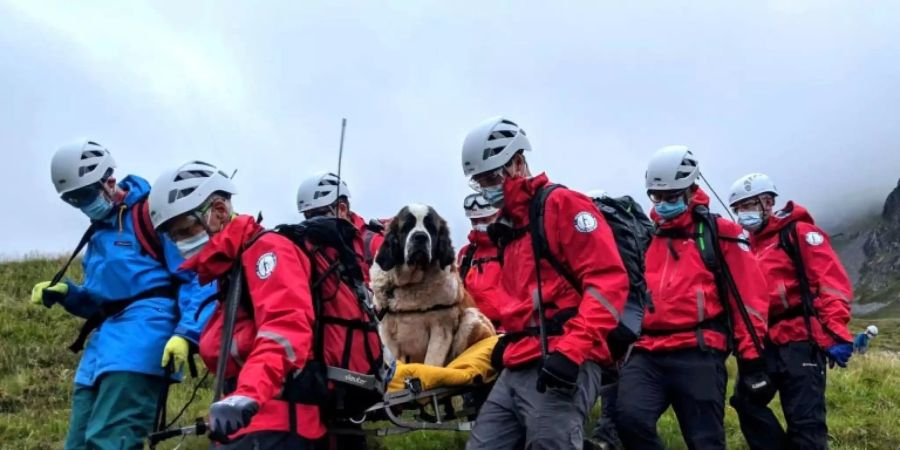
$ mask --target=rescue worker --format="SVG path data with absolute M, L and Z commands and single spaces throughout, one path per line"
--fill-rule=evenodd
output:
M 855 338 L 854 343 L 854 351 L 862 355 L 863 354 L 867 353 L 869 345 L 870 340 L 878 336 L 879 329 L 875 325 L 871 325 L 867 327 L 866 332 L 861 333 Z
M 825 232 L 816 226 L 809 211 L 790 201 L 779 211 L 774 210 L 778 191 L 772 180 L 764 174 L 754 173 L 743 177 L 734 183 L 729 200 L 740 224 L 751 233 L 752 244 L 761 268 L 768 282 L 769 331 L 766 357 L 769 376 L 779 392 L 787 427 L 786 432 L 767 405 L 774 395 L 753 399 L 740 385 L 731 401 L 739 415 L 742 431 L 752 449 L 828 449 L 825 394 L 826 386 L 825 361 L 845 367 L 852 353 L 852 336 L 848 327 L 851 316 L 852 285 Z M 803 279 L 782 238 L 788 238 L 796 250 L 803 270 Z M 810 310 L 805 307 L 808 298 Z
M 227 382 L 226 397 L 212 404 L 209 411 L 210 431 L 227 436 L 232 442 L 219 448 L 227 450 L 310 449 L 329 443 L 322 440 L 326 433 L 323 415 L 318 406 L 280 397 L 283 390 L 298 392 L 297 386 L 285 381 L 307 381 L 305 369 L 316 357 L 314 342 L 322 342 L 323 363 L 366 374 L 373 362 L 364 358 L 369 354 L 380 359 L 380 343 L 376 330 L 350 329 L 361 322 L 357 296 L 340 279 L 339 271 L 331 271 L 315 291 L 329 300 L 322 303 L 323 322 L 318 322 L 314 310 L 314 295 L 310 283 L 313 273 L 324 273 L 329 264 L 309 246 L 304 250 L 282 234 L 266 231 L 252 216 L 234 214 L 230 198 L 238 192 L 231 180 L 215 166 L 197 160 L 163 174 L 155 184 L 156 193 L 151 198 L 150 209 L 154 225 L 194 255 L 183 267 L 197 271 L 202 283 L 218 279 L 224 287 L 231 282 L 228 278 L 234 264 L 241 264 L 245 286 L 232 336 L 223 336 L 224 316 L 220 307 L 212 316 L 200 339 L 200 355 L 211 370 L 216 368 L 223 340 L 230 340 L 231 346 L 224 376 Z M 316 341 L 315 336 L 327 336 Z
M 487 231 L 488 227 L 496 218 L 499 211 L 488 203 L 481 194 L 475 193 L 467 196 L 464 200 L 464 210 L 472 225 L 472 229 L 468 236 L 468 243 L 460 251 L 458 255 L 458 265 L 462 279 L 467 291 L 471 294 L 479 310 L 493 323 L 495 328 L 500 328 L 500 318 L 499 307 L 502 302 L 502 289 L 500 285 L 501 266 L 497 248 L 491 241 Z
M 642 332 L 620 374 L 616 416 L 619 436 L 627 449 L 664 449 L 656 430 L 658 419 L 669 406 L 673 408 L 688 448 L 708 450 L 725 449 L 724 413 L 727 376 L 725 361 L 730 350 L 737 355 L 740 375 L 737 383 L 753 385 L 756 395 L 764 395 L 769 386 L 760 347 L 766 331 L 766 309 L 765 282 L 740 228 L 732 222 L 713 216 L 718 230 L 718 242 L 714 242 L 702 213 L 709 204 L 709 196 L 695 183 L 700 173 L 697 160 L 686 146 L 676 145 L 661 148 L 651 157 L 646 174 L 646 185 L 653 207 L 651 218 L 657 225 L 657 232 L 646 254 L 646 280 L 655 309 L 646 311 L 642 323 Z M 704 261 L 701 245 L 710 250 L 720 247 L 718 266 L 728 266 L 731 277 L 718 285 L 714 274 Z
M 189 357 L 189 348 L 197 345 L 202 327 L 211 310 L 198 311 L 203 301 L 215 292 L 214 287 L 200 288 L 194 274 L 177 270 L 183 259 L 171 240 L 156 235 L 151 228 L 144 208 L 151 186 L 135 174 L 116 180 L 114 158 L 105 147 L 91 140 L 80 140 L 59 148 L 51 160 L 52 182 L 63 201 L 78 209 L 91 220 L 91 226 L 87 234 L 87 251 L 83 258 L 84 280 L 80 285 L 68 280 L 53 285 L 49 282 L 37 283 L 32 292 L 32 303 L 48 306 L 57 303 L 71 314 L 87 319 L 78 340 L 70 348 L 76 352 L 87 343 L 75 374 L 71 413 L 65 449 L 143 449 L 143 441 L 153 428 L 158 404 L 172 381 L 180 379 L 180 374 L 165 371 L 167 367 L 179 371 Z M 159 246 L 152 249 L 145 244 L 152 239 Z M 146 218 L 147 230 L 140 227 Z
M 307 219 L 324 216 L 329 217 L 337 217 L 351 222 L 359 232 L 353 243 L 353 248 L 365 264 L 362 271 L 368 282 L 369 270 L 384 239 L 384 227 L 380 221 L 374 220 L 367 222 L 360 216 L 350 209 L 351 194 L 346 182 L 333 173 L 327 172 L 320 172 L 313 174 L 303 181 L 298 189 L 297 198 L 298 211 Z
M 532 176 L 524 154 L 531 146 L 523 130 L 511 120 L 495 117 L 482 122 L 467 135 L 462 150 L 462 167 L 472 186 L 492 205 L 500 210 L 500 219 L 491 226 L 491 237 L 499 243 L 503 261 L 500 281 L 506 298 L 499 311 L 501 326 L 507 332 L 495 348 L 493 361 L 505 367 L 481 410 L 467 446 L 471 449 L 581 449 L 583 444 L 583 424 L 597 398 L 600 383 L 600 365 L 613 363 L 605 339 L 616 326 L 629 290 L 629 282 L 610 229 L 588 197 L 567 189 L 555 189 L 545 198 L 543 227 L 549 255 L 545 253 L 539 262 L 535 260 L 529 217 L 530 205 L 551 185 L 546 174 Z M 567 274 L 559 273 L 549 258 L 571 271 Z M 580 286 L 572 286 L 567 275 Z M 541 322 L 546 340 L 541 339 Z M 546 355 L 542 350 L 546 341 Z

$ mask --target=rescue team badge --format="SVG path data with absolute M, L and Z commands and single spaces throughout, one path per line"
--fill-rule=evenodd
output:
M 588 211 L 584 211 L 577 214 L 575 218 L 575 224 L 576 230 L 582 233 L 589 233 L 595 230 L 598 226 L 598 222 L 595 216 Z
M 824 237 L 821 233 L 815 232 L 808 232 L 805 237 L 806 242 L 810 245 L 815 246 L 821 245 L 825 241 Z
M 256 272 L 257 276 L 261 279 L 266 279 L 270 277 L 276 267 L 277 261 L 276 255 L 272 252 L 268 252 L 260 256 L 256 264 Z

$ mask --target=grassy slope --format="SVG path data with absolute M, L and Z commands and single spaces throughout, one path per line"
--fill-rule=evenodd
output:
M 29 290 L 35 281 L 49 279 L 58 266 L 59 261 L 32 261 L 0 264 L 0 449 L 61 449 L 67 426 L 71 380 L 78 359 L 66 350 L 78 327 L 78 321 L 68 316 L 59 308 L 48 310 L 28 304 Z M 851 369 L 829 372 L 829 419 L 833 449 L 900 449 L 900 357 L 900 320 L 863 320 L 852 324 L 857 332 L 869 323 L 876 323 L 883 331 L 873 346 L 876 351 L 865 357 L 854 359 Z M 464 448 L 465 434 L 433 433 L 410 433 L 373 442 L 373 447 L 418 450 Z M 684 449 L 676 422 L 669 411 L 661 420 L 659 428 L 668 448 Z M 729 448 L 745 448 L 733 410 L 729 408 L 726 417 Z M 185 416 L 184 423 L 204 414 L 210 394 L 207 386 Z M 173 409 L 184 404 L 191 393 L 189 384 L 173 388 L 169 405 Z M 206 449 L 205 439 L 188 440 L 183 449 Z M 159 448 L 173 448 L 173 444 Z M 735 368 L 730 363 L 732 376 Z M 78 276 L 76 267 L 72 275 Z

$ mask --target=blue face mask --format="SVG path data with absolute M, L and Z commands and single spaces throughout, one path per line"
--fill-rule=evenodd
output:
M 687 211 L 687 205 L 683 197 L 676 202 L 672 203 L 668 202 L 662 202 L 655 205 L 654 208 L 658 215 L 662 218 L 667 220 L 672 219 L 682 214 Z
M 764 220 L 760 211 L 742 211 L 737 214 L 738 216 L 737 221 L 743 228 L 749 231 L 754 232 L 758 230 L 762 227 Z
M 482 188 L 482 195 L 490 204 L 496 208 L 502 208 L 504 201 L 503 183 L 498 185 Z
M 115 205 L 103 195 L 99 195 L 92 202 L 80 208 L 79 209 L 88 217 L 93 221 L 98 221 L 107 218 Z

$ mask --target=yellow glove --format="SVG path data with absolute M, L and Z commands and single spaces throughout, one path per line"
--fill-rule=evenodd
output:
M 52 304 L 64 301 L 66 296 L 68 293 L 68 284 L 64 282 L 60 282 L 50 288 L 51 281 L 45 281 L 36 284 L 33 288 L 31 296 L 31 302 L 36 305 L 44 305 L 49 308 Z
M 181 370 L 187 361 L 189 350 L 189 343 L 185 338 L 178 336 L 172 336 L 167 343 L 165 347 L 161 363 L 161 367 L 166 367 L 170 362 L 174 360 L 174 368 L 176 372 Z

